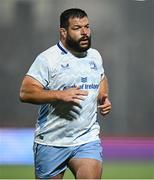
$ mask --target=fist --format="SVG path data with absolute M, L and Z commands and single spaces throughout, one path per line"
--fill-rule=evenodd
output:
M 111 103 L 108 98 L 108 95 L 107 94 L 103 94 L 103 96 L 99 101 L 100 105 L 98 107 L 100 110 L 101 115 L 105 116 L 106 115 L 110 112 L 111 108 L 112 108 Z

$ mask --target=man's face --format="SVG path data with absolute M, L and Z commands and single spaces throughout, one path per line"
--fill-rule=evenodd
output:
M 67 31 L 67 35 L 65 41 L 68 47 L 74 51 L 79 52 L 84 52 L 88 50 L 90 48 L 91 44 L 91 38 L 89 24 L 87 16 L 82 18 L 70 18 L 69 21 L 69 25 Z

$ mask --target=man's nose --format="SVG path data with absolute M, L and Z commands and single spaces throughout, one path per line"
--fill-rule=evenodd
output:
M 81 34 L 83 35 L 87 35 L 88 33 L 88 32 L 87 28 L 83 27 L 81 29 Z

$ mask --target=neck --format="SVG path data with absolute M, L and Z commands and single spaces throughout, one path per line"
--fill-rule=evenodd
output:
M 81 52 L 77 52 L 68 47 L 65 47 L 75 56 L 81 58 L 85 57 L 87 55 L 87 51 Z
M 62 43 L 65 48 L 72 54 L 77 57 L 82 58 L 86 56 L 87 55 L 87 51 L 81 52 L 79 52 L 75 51 L 66 44 L 65 41 L 61 40 Z

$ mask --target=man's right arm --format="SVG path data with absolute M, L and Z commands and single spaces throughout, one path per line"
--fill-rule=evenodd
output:
M 79 87 L 67 89 L 68 90 L 48 90 L 44 89 L 44 88 L 40 82 L 29 76 L 25 76 L 25 77 L 23 80 L 20 90 L 20 99 L 22 102 L 36 104 L 41 104 L 50 103 L 54 101 L 61 100 L 66 102 L 75 103 L 80 103 L 80 100 L 84 100 L 85 96 L 89 95 L 88 94 L 88 92 L 80 89 Z

